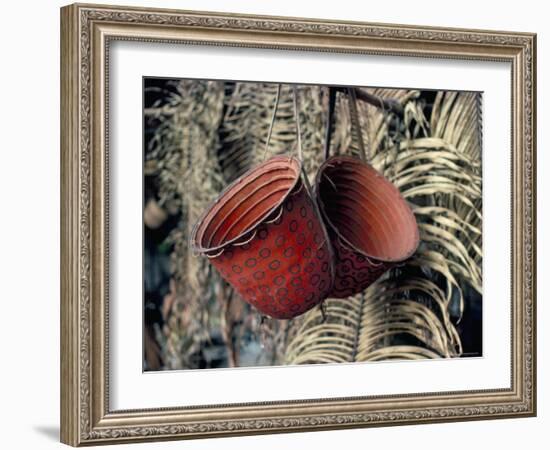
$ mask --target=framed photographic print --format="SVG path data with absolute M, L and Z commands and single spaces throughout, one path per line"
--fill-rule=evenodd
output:
M 536 35 L 525 33 L 439 28 L 77 4 L 61 8 L 62 171 L 61 252 L 61 440 L 71 445 L 99 444 L 528 416 L 536 415 L 535 262 L 535 137 Z

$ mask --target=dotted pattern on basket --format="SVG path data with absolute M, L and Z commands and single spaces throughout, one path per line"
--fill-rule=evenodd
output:
M 306 190 L 298 188 L 282 205 L 283 212 L 274 222 L 261 225 L 258 229 L 255 238 L 245 245 L 226 249 L 219 257 L 210 259 L 225 280 L 232 285 L 245 301 L 251 304 L 263 314 L 279 319 L 288 319 L 304 313 L 325 299 L 331 287 L 331 265 L 329 243 L 325 241 L 324 225 L 320 223 L 315 213 L 313 203 Z
M 361 292 L 369 286 L 375 281 L 384 273 L 391 268 L 394 264 L 373 261 L 344 245 L 334 232 L 330 232 L 331 239 L 334 252 L 335 262 L 335 275 L 334 286 L 329 296 L 337 298 L 345 298 Z

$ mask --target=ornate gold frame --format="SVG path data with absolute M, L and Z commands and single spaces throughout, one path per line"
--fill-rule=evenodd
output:
M 536 38 L 535 34 L 439 28 L 181 11 L 76 4 L 61 9 L 61 400 L 61 441 L 73 446 L 153 440 L 206 437 L 450 421 L 532 416 L 536 413 L 535 263 L 536 259 L 535 128 Z M 113 40 L 127 40 L 209 44 L 214 45 L 426 57 L 507 61 L 512 65 L 512 359 L 512 386 L 508 389 L 401 395 L 380 397 L 277 402 L 154 410 L 110 411 L 108 399 L 107 266 L 108 186 L 107 103 L 109 41 Z

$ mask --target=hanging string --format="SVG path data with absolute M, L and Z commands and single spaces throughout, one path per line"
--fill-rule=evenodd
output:
M 273 111 L 270 125 L 266 142 L 263 158 L 264 161 L 265 159 L 267 154 L 270 141 L 271 138 L 274 125 L 277 111 L 279 103 L 281 91 L 281 86 L 280 82 L 277 86 L 277 90 L 276 94 L 275 103 L 273 109 Z
M 383 121 L 386 126 L 386 140 L 384 154 L 384 166 L 383 170 L 385 175 L 390 178 L 394 177 L 396 173 L 395 162 L 399 151 L 400 141 L 399 128 L 400 130 L 400 123 L 399 116 L 386 107 L 382 104 Z M 396 124 L 394 132 L 390 134 L 391 124 L 395 117 Z M 389 156 L 393 161 L 388 161 Z
M 370 131 L 370 117 L 371 119 L 370 110 L 371 106 L 367 104 L 365 106 L 364 123 L 365 135 L 367 136 L 366 147 L 366 153 L 369 161 L 371 161 L 372 160 L 374 156 L 374 152 L 373 148 L 371 144 Z
M 303 162 L 302 142 L 301 135 L 301 128 L 299 116 L 298 99 L 298 91 L 296 85 L 293 85 L 292 89 L 293 95 L 293 105 L 296 124 L 297 138 L 297 145 L 298 159 L 302 166 L 302 170 L 304 182 L 304 186 L 311 196 L 312 194 L 312 190 Z
M 301 128 L 298 107 L 298 94 L 296 85 L 293 85 L 293 99 L 294 113 L 296 122 L 297 134 L 297 142 L 298 158 L 302 163 L 303 159 L 302 151 Z
M 365 148 L 364 146 L 363 137 L 361 129 L 360 122 L 357 109 L 357 101 L 356 92 L 355 88 L 348 88 L 349 99 L 348 100 L 352 128 L 354 128 L 357 136 L 357 140 L 359 148 L 361 159 L 366 162 L 367 161 Z
M 401 134 L 401 121 L 399 116 L 395 114 L 395 128 L 392 139 L 394 143 L 394 153 L 393 157 L 394 159 L 394 163 L 397 159 L 400 150 Z M 392 177 L 396 175 L 396 164 L 393 164 L 392 165 Z
M 330 154 L 330 146 L 333 129 L 333 119 L 335 107 L 336 100 L 336 96 L 337 92 L 335 88 L 329 86 L 328 90 L 329 94 L 328 108 L 327 121 L 325 136 L 325 141 L 324 156 L 325 160 L 329 158 Z

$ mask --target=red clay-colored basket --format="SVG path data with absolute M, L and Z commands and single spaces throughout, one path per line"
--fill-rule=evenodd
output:
M 370 165 L 355 158 L 344 156 L 334 156 L 325 161 L 318 172 L 316 180 L 316 197 L 329 234 L 334 252 L 336 273 L 334 285 L 329 297 L 344 298 L 361 292 L 392 267 L 399 264 L 414 254 L 419 244 L 419 236 L 418 227 L 413 213 L 407 203 L 394 185 L 380 174 Z
M 279 319 L 287 319 L 300 315 L 325 299 L 332 289 L 334 274 L 332 251 L 326 230 L 316 207 L 301 176 L 301 163 L 297 158 L 286 156 L 277 156 L 252 169 L 223 191 L 219 197 L 207 210 L 193 229 L 190 242 L 194 252 L 207 256 L 225 280 L 248 302 L 263 314 Z

